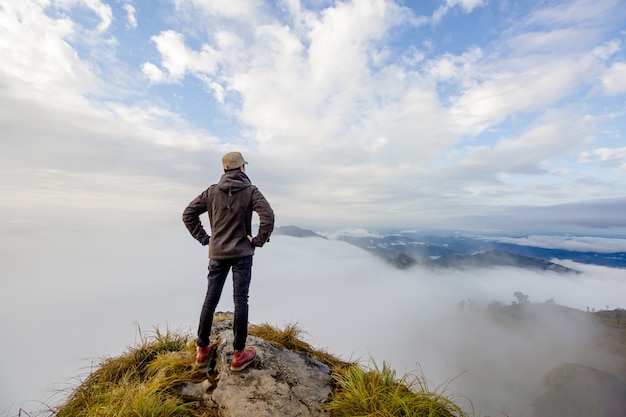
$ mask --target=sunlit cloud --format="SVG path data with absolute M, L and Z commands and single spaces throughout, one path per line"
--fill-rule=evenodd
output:
M 138 24 L 137 21 L 136 14 L 136 10 L 134 6 L 130 3 L 124 3 L 123 8 L 127 14 L 127 26 L 132 29 L 136 29 Z
M 564 249 L 572 251 L 608 253 L 622 252 L 626 252 L 626 239 L 595 237 L 574 237 L 544 236 L 533 235 L 521 238 L 501 238 L 499 241 L 508 243 L 552 249 Z
M 94 133 L 82 115 L 99 114 L 105 124 L 122 128 L 129 150 L 150 142 L 163 145 L 163 153 L 152 157 L 181 167 L 196 166 L 174 174 L 180 178 L 214 165 L 200 153 L 189 159 L 188 150 L 215 155 L 236 147 L 257 161 L 256 180 L 268 180 L 269 193 L 285 208 L 284 218 L 319 222 L 326 217 L 336 226 L 347 222 L 384 223 L 391 220 L 399 227 L 463 223 L 474 229 L 482 226 L 458 220 L 505 206 L 512 196 L 528 205 L 581 204 L 581 196 L 609 200 L 623 181 L 624 164 L 614 140 L 623 133 L 615 121 L 623 109 L 613 102 L 624 91 L 619 82 L 624 59 L 618 27 L 619 2 L 607 0 L 594 4 L 584 1 L 511 9 L 480 1 L 449 1 L 440 6 L 446 9 L 437 25 L 426 24 L 435 12 L 390 1 L 376 0 L 330 4 L 290 3 L 280 10 L 257 1 L 242 2 L 235 8 L 224 3 L 183 0 L 161 4 L 157 9 L 139 10 L 133 2 L 62 1 L 47 9 L 31 0 L 5 6 L 2 12 L 1 40 L 3 107 L 7 108 L 3 137 L 12 138 L 3 153 L 7 168 L 17 159 L 25 169 L 38 169 L 44 153 L 19 157 L 17 138 L 43 150 L 48 144 L 45 134 L 34 134 L 34 125 L 53 132 L 68 130 L 74 144 L 87 151 Z M 458 18 L 466 25 L 490 15 L 499 15 L 483 41 L 468 29 L 462 38 L 454 33 Z M 87 158 L 109 159 L 117 155 L 119 131 L 112 127 L 110 147 L 102 146 Z M 29 109 L 30 126 L 11 115 L 13 109 Z M 607 227 L 617 228 L 620 219 L 604 218 Z M 132 170 L 119 164 L 110 166 L 126 175 Z M 118 30 L 121 21 L 134 30 Z

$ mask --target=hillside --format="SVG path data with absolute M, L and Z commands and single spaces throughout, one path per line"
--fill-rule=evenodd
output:
M 578 271 L 563 266 L 543 259 L 520 255 L 505 251 L 501 249 L 492 249 L 487 251 L 468 255 L 447 255 L 431 260 L 425 264 L 428 266 L 433 266 L 462 269 L 467 268 L 479 268 L 501 266 L 520 268 L 531 270 L 550 271 L 560 273 L 577 273 Z
M 42 414 L 49 417 L 150 416 L 228 417 L 233 416 L 399 416 L 466 417 L 481 415 L 480 410 L 473 410 L 471 400 L 460 394 L 451 394 L 444 385 L 431 390 L 424 375 L 398 375 L 385 364 L 379 367 L 373 360 L 367 368 L 356 362 L 342 360 L 323 350 L 316 349 L 300 339 L 301 330 L 292 324 L 280 329 L 270 325 L 251 326 L 248 344 L 254 346 L 259 356 L 251 366 L 242 372 L 230 372 L 228 366 L 232 352 L 232 313 L 217 313 L 214 329 L 214 352 L 206 369 L 194 367 L 195 351 L 192 335 L 156 331 L 119 357 L 107 358 L 70 393 L 65 403 Z M 519 417 L 612 417 L 626 415 L 626 315 L 623 310 L 607 311 L 592 314 L 548 304 L 492 306 L 488 311 L 515 327 L 515 322 L 529 320 L 557 310 L 564 314 L 591 318 L 599 328 L 598 337 L 592 349 L 603 355 L 592 354 L 592 358 L 613 358 L 610 363 L 592 360 L 587 364 L 564 363 L 553 369 L 547 369 L 542 387 L 538 387 L 538 395 Z
M 274 229 L 273 234 L 276 235 L 283 235 L 295 237 L 315 237 L 324 239 L 328 239 L 327 238 L 313 231 L 295 226 L 291 225 L 287 226 L 279 226 Z
M 253 364 L 241 372 L 230 372 L 229 365 L 232 354 L 232 313 L 217 313 L 213 333 L 214 349 L 207 368 L 194 367 L 195 351 L 193 339 L 190 335 L 156 332 L 154 336 L 143 339 L 141 343 L 119 357 L 103 359 L 99 367 L 71 392 L 66 402 L 45 415 L 61 417 L 132 416 L 172 417 L 301 416 L 406 415 L 424 415 L 420 410 L 427 409 L 432 417 L 468 417 L 457 404 L 443 394 L 429 391 L 427 385 L 419 378 L 399 377 L 385 364 L 366 369 L 355 362 L 341 360 L 323 350 L 314 349 L 298 338 L 300 331 L 294 324 L 281 330 L 269 325 L 251 326 L 248 345 L 254 346 L 258 354 Z

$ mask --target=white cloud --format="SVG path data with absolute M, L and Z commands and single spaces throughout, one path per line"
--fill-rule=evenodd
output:
M 262 6 L 262 2 L 258 0 L 241 0 L 237 2 L 233 2 L 228 0 L 216 0 L 208 2 L 201 0 L 172 0 L 175 6 L 177 11 L 190 14 L 188 17 L 197 16 L 198 12 L 209 17 L 223 17 L 235 19 L 239 19 L 245 21 L 254 19 Z
M 166 81 L 166 76 L 160 68 L 154 64 L 150 62 L 145 62 L 142 66 L 142 72 L 151 83 L 161 83 Z
M 487 57 L 481 62 L 474 63 L 471 67 L 464 66 L 464 73 L 467 78 L 469 68 L 476 81 L 472 85 L 468 86 L 462 93 L 452 99 L 451 115 L 462 131 L 475 135 L 501 123 L 509 117 L 515 114 L 541 111 L 576 93 L 579 88 L 592 82 L 599 73 L 603 56 L 595 50 L 575 54 L 537 55 L 513 56 L 506 58 Z M 500 59 L 496 63 L 493 59 Z
M 605 74 L 601 76 L 602 85 L 603 85 L 605 93 L 609 95 L 617 95 L 621 94 L 626 93 L 626 63 L 622 62 L 617 62 L 610 67 Z
M 65 12 L 71 12 L 75 9 L 88 9 L 96 15 L 101 22 L 95 27 L 98 32 L 104 32 L 110 27 L 113 20 L 113 11 L 109 5 L 99 0 L 56 0 L 52 2 L 51 6 L 53 10 L 61 9 Z M 33 3 L 31 0 L 27 1 Z
M 619 0 L 579 0 L 552 4 L 548 7 L 541 7 L 533 9 L 524 24 L 529 26 L 540 25 L 561 27 L 562 26 L 575 26 L 584 28 L 596 28 L 598 24 L 603 24 L 617 16 L 612 15 L 620 12 L 621 5 Z
M 595 154 L 599 156 L 601 160 L 604 163 L 612 167 L 616 172 L 626 173 L 626 148 L 611 149 L 607 148 L 601 148 L 594 150 Z
M 103 32 L 107 30 L 111 24 L 113 17 L 112 9 L 108 4 L 104 3 L 100 0 L 55 0 L 53 5 L 65 9 L 70 10 L 75 7 L 84 7 L 89 9 L 95 13 L 99 17 L 100 21 L 97 27 L 98 32 Z
M 446 55 L 441 62 L 433 61 L 432 68 L 442 68 L 438 73 L 460 81 L 461 93 L 452 97 L 451 115 L 462 132 L 474 135 L 482 133 L 515 115 L 541 111 L 556 105 L 560 102 L 583 92 L 603 74 L 605 62 L 620 51 L 620 42 L 612 38 L 603 42 L 599 34 L 603 25 L 600 21 L 602 14 L 599 10 L 609 14 L 616 5 L 615 1 L 605 1 L 596 9 L 596 4 L 583 1 L 559 5 L 554 8 L 539 8 L 503 33 L 501 38 L 486 50 L 479 50 L 474 46 L 461 56 Z M 547 21 L 547 16 L 559 15 L 558 23 Z M 588 24 L 581 28 L 580 20 L 585 20 Z M 591 8 L 595 9 L 592 13 L 586 14 Z
M 484 52 L 478 47 L 475 46 L 470 48 L 462 54 L 457 56 L 449 53 L 444 54 L 436 59 L 432 60 L 427 63 L 427 67 L 429 74 L 439 81 L 450 81 L 459 82 L 461 85 L 470 86 L 475 82 L 473 80 L 477 72 L 475 68 L 484 57 Z
M 471 184 L 475 187 L 482 184 L 500 187 L 503 191 L 508 188 L 513 181 L 520 181 L 520 176 L 539 176 L 549 172 L 553 164 L 552 159 L 566 153 L 573 153 L 587 143 L 590 126 L 583 121 L 574 119 L 566 112 L 554 111 L 546 114 L 545 118 L 518 136 L 509 138 L 503 138 L 493 146 L 467 147 L 465 157 L 461 158 L 444 172 L 443 177 L 454 177 L 459 178 L 458 183 Z M 535 201 L 545 198 L 552 202 L 558 201 L 563 196 L 552 194 L 542 196 L 535 192 Z M 508 182 L 506 176 L 513 176 L 512 180 Z M 497 199 L 499 194 L 497 192 L 492 196 Z M 509 200 L 518 198 L 510 195 Z M 494 206 L 498 203 L 493 201 Z
M 3 165 L 7 167 L 27 142 L 35 151 L 21 158 L 25 170 L 35 172 L 72 161 L 60 151 L 44 152 L 53 137 L 57 148 L 99 168 L 117 158 L 125 162 L 109 165 L 128 176 L 128 151 L 184 168 L 172 175 L 192 184 L 200 181 L 197 173 L 212 169 L 206 158 L 235 146 L 257 161 L 251 177 L 266 185 L 286 218 L 320 224 L 359 226 L 392 222 L 402 226 L 465 224 L 463 220 L 497 208 L 501 214 L 514 202 L 524 207 L 573 203 L 585 196 L 602 199 L 615 197 L 623 182 L 624 161 L 608 138 L 623 137 L 618 120 L 621 108 L 598 93 L 601 79 L 604 86 L 617 83 L 623 54 L 616 35 L 599 22 L 615 12 L 616 3 L 604 2 L 584 21 L 588 3 L 544 12 L 536 5 L 528 16 L 508 15 L 508 10 L 486 2 L 446 2 L 463 13 L 483 9 L 518 22 L 505 27 L 491 26 L 487 41 L 464 43 L 442 37 L 446 26 L 423 26 L 422 9 L 383 0 L 309 3 L 292 2 L 279 10 L 257 1 L 242 2 L 240 10 L 224 3 L 183 0 L 142 11 L 142 16 L 155 22 L 129 32 L 111 24 L 102 2 L 67 1 L 50 8 L 34 1 L 10 2 L 0 12 L 0 77 L 3 111 L 2 136 L 12 138 L 3 145 Z M 29 109 L 28 122 L 12 109 Z M 598 163 L 580 165 L 576 154 Z M 556 13 L 560 16 L 556 25 L 546 17 Z M 120 13 L 124 25 L 132 9 Z M 78 174 L 90 164 L 75 164 Z
M 48 16 L 40 5 L 27 1 L 21 2 L 10 2 L 4 5 L 0 17 L 0 60 L 4 63 L 0 68 L 0 77 L 8 90 L 22 98 L 35 98 L 41 100 L 49 100 L 54 97 L 54 103 L 71 100 L 82 101 L 78 96 L 82 93 L 94 92 L 98 86 L 98 79 L 92 74 L 88 64 L 81 61 L 67 40 L 75 36 L 75 24 L 69 19 L 55 19 Z
M 439 23 L 444 16 L 454 7 L 458 6 L 466 13 L 471 13 L 475 8 L 479 7 L 484 6 L 486 0 L 444 0 L 443 4 L 434 12 L 432 18 L 434 23 Z
M 498 241 L 507 243 L 551 249 L 563 249 L 572 251 L 585 252 L 614 253 L 617 252 L 626 252 L 626 239 L 614 238 L 592 237 L 574 237 L 531 235 L 523 238 L 500 238 Z
M 365 229 L 359 228 L 347 228 L 345 229 L 340 229 L 330 232 L 322 233 L 327 237 L 332 239 L 336 239 L 342 236 L 359 237 L 381 237 L 381 235 L 375 232 L 372 232 Z
M 188 50 L 184 44 L 184 39 L 183 35 L 172 30 L 168 30 L 160 33 L 161 34 L 151 37 L 161 55 L 162 59 L 162 65 L 166 71 L 160 74 L 167 74 L 166 82 L 175 83 L 181 82 L 195 58 L 200 55 L 192 51 Z M 148 63 L 148 69 L 149 74 L 154 76 L 156 72 L 154 64 Z M 147 64 L 144 64 L 144 71 L 146 71 Z M 156 81 L 153 77 L 151 81 Z
M 137 27 L 137 20 L 135 15 L 136 11 L 135 7 L 130 3 L 126 3 L 122 6 L 123 8 L 127 14 L 126 19 L 127 17 L 127 26 L 132 29 L 136 29 Z
M 259 132 L 253 139 L 267 145 L 281 141 L 283 151 L 295 153 L 295 145 L 300 151 L 309 146 L 319 148 L 319 141 L 305 143 L 313 127 L 327 129 L 317 134 L 324 141 L 332 139 L 335 131 L 360 122 L 352 104 L 359 101 L 369 102 L 371 76 L 368 66 L 369 60 L 374 58 L 371 51 L 376 49 L 376 43 L 385 33 L 388 27 L 402 19 L 401 9 L 380 1 L 341 3 L 324 11 L 316 21 L 310 13 L 305 17 L 295 16 L 293 20 L 306 22 L 308 33 L 301 34 L 283 24 L 273 23 L 259 26 L 244 44 L 227 31 L 218 32 L 214 38 L 215 45 L 204 44 L 203 51 L 210 51 L 212 60 L 195 59 L 201 53 L 194 53 L 184 45 L 181 34 L 163 33 L 154 39 L 162 56 L 162 65 L 167 71 L 169 82 L 179 82 L 185 74 L 195 75 L 210 74 L 205 80 L 217 94 L 220 101 L 229 102 L 224 92 L 241 98 L 241 119 Z M 143 66 L 153 81 L 162 79 L 152 66 Z M 320 115 L 322 120 L 305 118 L 313 112 Z M 224 67 L 222 72 L 216 73 L 216 62 Z M 284 140 L 280 139 L 283 135 L 289 135 Z M 195 60 L 197 65 L 189 64 Z
M 339 213 L 342 206 L 351 211 L 372 213 L 360 195 L 377 202 L 390 201 L 384 211 L 397 212 L 414 210 L 419 204 L 400 201 L 393 197 L 403 189 L 424 207 L 435 177 L 441 193 L 452 195 L 462 189 L 474 198 L 492 195 L 497 202 L 499 192 L 512 187 L 512 181 L 503 188 L 480 192 L 472 180 L 502 182 L 501 175 L 536 175 L 562 169 L 549 163 L 589 140 L 590 131 L 568 128 L 581 115 L 574 113 L 561 121 L 540 121 L 509 138 L 505 137 L 480 151 L 472 151 L 453 168 L 441 170 L 441 161 L 465 134 L 480 135 L 520 114 L 540 112 L 578 92 L 579 86 L 593 84 L 604 62 L 618 50 L 612 41 L 591 49 L 577 45 L 582 33 L 573 27 L 525 34 L 522 30 L 536 15 L 509 31 L 502 42 L 482 48 L 474 45 L 459 55 L 445 54 L 424 62 L 427 72 L 422 74 L 393 62 L 384 41 L 391 31 L 415 19 L 409 11 L 380 1 L 340 3 L 316 13 L 292 4 L 288 21 L 279 22 L 265 11 L 261 18 L 254 19 L 249 11 L 258 10 L 258 4 L 248 4 L 241 13 L 222 12 L 230 19 L 249 24 L 228 28 L 217 23 L 214 32 L 204 34 L 187 27 L 195 47 L 191 48 L 182 32 L 167 30 L 152 38 L 161 56 L 161 62 L 144 62 L 143 73 L 153 83 L 185 83 L 185 77 L 198 77 L 221 105 L 243 122 L 242 134 L 269 166 L 279 166 L 286 171 L 298 170 L 303 181 L 325 178 L 323 182 L 300 187 L 275 188 L 276 193 L 289 193 L 290 206 L 309 213 L 318 195 L 333 195 L 333 202 L 326 206 L 327 213 Z M 214 20 L 221 12 L 208 5 L 188 1 L 176 3 L 178 10 L 202 14 Z M 439 82 L 459 92 L 446 98 L 451 104 L 447 111 L 436 88 Z M 406 169 L 406 182 L 390 187 L 394 166 Z M 480 2 L 448 3 L 469 12 L 485 5 Z M 311 160 L 324 161 L 312 165 Z M 307 172 L 298 169 L 307 166 Z
M 227 64 L 230 56 L 236 56 L 237 52 L 226 52 L 230 50 L 236 51 L 241 46 L 237 37 L 231 33 L 223 32 L 216 34 L 218 50 L 207 44 L 203 44 L 200 51 L 194 51 L 186 46 L 183 34 L 169 29 L 151 38 L 160 54 L 162 70 L 155 64 L 150 62 L 143 63 L 142 70 L 152 83 L 181 83 L 186 75 L 191 75 L 197 77 L 210 86 L 215 84 L 216 72 L 219 65 Z
M 625 159 L 626 157 L 626 146 L 621 148 L 600 148 L 595 150 L 594 152 L 602 161 L 609 162 Z
M 598 148 L 593 150 L 593 152 L 584 151 L 579 154 L 579 161 L 583 163 L 599 162 L 603 165 L 607 166 L 614 170 L 614 172 L 626 172 L 626 147 L 618 148 L 608 148 Z

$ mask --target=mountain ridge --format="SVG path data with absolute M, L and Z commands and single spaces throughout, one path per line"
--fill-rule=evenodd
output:
M 283 235 L 295 237 L 316 237 L 324 239 L 328 239 L 328 238 L 313 231 L 308 229 L 304 229 L 293 225 L 289 225 L 287 226 L 279 226 L 274 229 L 273 234 L 276 235 Z
M 405 269 L 416 265 L 439 269 L 446 268 L 457 269 L 511 267 L 541 271 L 549 271 L 559 273 L 581 273 L 577 270 L 560 264 L 554 260 L 569 260 L 580 263 L 606 266 L 617 268 L 626 268 L 626 252 L 602 253 L 588 251 L 584 252 L 562 249 L 550 249 L 498 241 L 493 238 L 473 237 L 456 234 L 444 235 L 405 233 L 392 233 L 380 235 L 365 235 L 343 234 L 335 235 L 333 239 L 342 241 L 361 248 L 383 258 L 398 269 Z M 291 225 L 276 228 L 276 234 L 297 237 L 316 237 L 329 239 L 323 235 L 311 230 Z

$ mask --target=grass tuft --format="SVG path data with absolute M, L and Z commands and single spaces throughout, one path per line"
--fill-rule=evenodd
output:
M 185 381 L 196 381 L 203 376 L 197 374 L 190 359 L 194 357 L 195 348 L 193 342 L 189 336 L 173 332 L 162 333 L 157 329 L 152 337 L 141 336 L 139 344 L 118 357 L 103 359 L 96 370 L 72 392 L 64 405 L 53 414 L 58 417 L 163 416 L 193 416 L 193 405 L 182 400 L 176 389 L 179 384 Z
M 401 416 L 424 417 L 464 417 L 468 416 L 450 397 L 429 389 L 425 378 L 407 374 L 399 379 L 396 374 L 385 362 L 381 370 L 374 361 L 372 369 L 364 369 L 358 366 L 353 366 L 333 375 L 337 386 L 332 398 L 327 407 L 333 417 L 351 417 L 355 416 L 370 417 L 394 417 Z
M 250 335 L 264 339 L 275 347 L 282 350 L 286 349 L 298 352 L 309 354 L 319 361 L 329 366 L 333 372 L 337 372 L 356 364 L 353 362 L 345 361 L 327 352 L 326 350 L 314 348 L 309 344 L 303 341 L 300 337 L 305 333 L 295 324 L 286 324 L 283 330 L 267 323 L 259 325 L 251 326 L 249 332 Z

